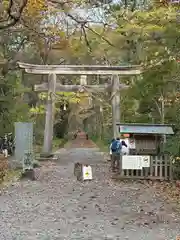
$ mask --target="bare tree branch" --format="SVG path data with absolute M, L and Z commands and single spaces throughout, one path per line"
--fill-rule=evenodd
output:
M 83 34 L 86 34 L 85 39 L 86 41 L 87 39 L 87 35 L 85 29 L 89 30 L 91 32 L 110 45 L 110 46 L 115 47 L 115 45 L 109 40 L 99 33 L 97 32 L 88 25 L 89 21 L 84 19 L 79 19 L 68 11 L 68 6 L 66 5 L 68 5 L 65 1 L 61 0 L 49 0 L 49 2 L 56 6 L 58 6 L 59 5 L 62 10 L 63 10 L 65 15 L 78 24 L 79 24 L 83 32 Z M 90 22 L 92 22 L 91 20 Z
M 92 49 L 87 36 L 86 32 L 84 28 L 82 28 L 82 29 L 84 36 L 86 44 L 89 49 L 90 52 L 92 52 Z
M 68 12 L 64 11 L 65 14 L 73 20 L 81 25 L 82 28 L 87 29 L 94 34 L 104 41 L 108 43 L 110 46 L 115 47 L 108 39 L 103 36 L 87 25 L 87 21 L 80 20 L 76 19 L 73 15 Z M 64 8 L 63 10 L 65 10 Z

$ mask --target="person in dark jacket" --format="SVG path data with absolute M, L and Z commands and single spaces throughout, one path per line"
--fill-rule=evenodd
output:
M 118 171 L 119 169 L 120 171 L 120 159 L 122 147 L 123 146 L 127 147 L 127 143 L 126 145 L 125 141 L 120 141 L 120 138 L 117 138 L 116 140 L 112 142 L 111 148 L 112 152 L 111 167 L 113 172 L 114 172 L 116 167 Z

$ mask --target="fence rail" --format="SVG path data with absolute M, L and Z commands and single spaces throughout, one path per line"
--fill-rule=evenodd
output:
M 120 173 L 120 178 L 125 179 L 142 179 L 161 180 L 172 180 L 172 162 L 169 156 L 151 156 L 150 161 L 150 167 L 144 168 L 141 170 L 121 170 Z M 122 160 L 123 159 L 119 160 L 122 161 Z M 122 167 L 122 164 L 121 165 Z

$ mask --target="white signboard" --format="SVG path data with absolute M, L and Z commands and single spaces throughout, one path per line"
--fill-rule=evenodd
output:
M 141 162 L 141 158 L 138 156 L 129 155 L 126 155 L 122 156 L 122 169 L 135 169 L 133 170 L 137 169 L 141 170 L 142 169 Z
M 146 156 L 134 155 L 125 155 L 123 156 L 122 157 L 122 169 L 129 169 L 136 170 L 134 169 L 141 170 L 142 170 L 143 167 L 150 167 L 150 156 Z
M 84 180 L 92 180 L 92 169 L 90 165 L 83 165 L 82 169 L 83 179 Z

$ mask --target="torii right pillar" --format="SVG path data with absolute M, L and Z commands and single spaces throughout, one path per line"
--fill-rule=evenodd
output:
M 115 138 L 119 137 L 119 132 L 117 127 L 117 123 L 121 122 L 120 121 L 120 89 L 119 76 L 117 75 L 113 75 L 112 80 L 112 92 L 111 99 L 112 111 L 112 115 L 113 131 L 113 137 Z

